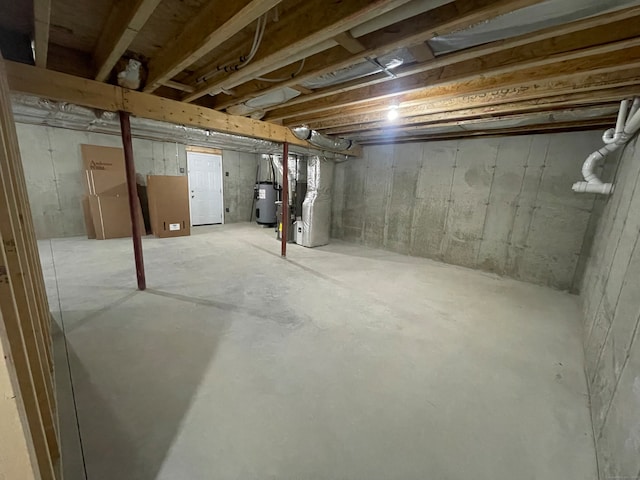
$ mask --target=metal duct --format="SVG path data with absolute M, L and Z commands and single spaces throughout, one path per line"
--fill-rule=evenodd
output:
M 247 115 L 271 106 L 284 103 L 300 95 L 300 92 L 294 89 L 286 87 L 251 99 L 239 104 L 231 106 L 226 109 L 229 114 L 236 115 Z
M 308 247 L 314 247 L 328 244 L 330 237 L 331 213 L 332 189 L 334 165 L 333 161 L 321 156 L 309 156 L 307 164 L 307 191 L 302 208 L 302 245 Z
M 288 162 L 289 193 L 295 191 L 296 180 L 301 177 L 300 172 L 297 171 L 296 165 L 299 164 L 297 156 L 289 155 Z M 282 185 L 283 172 L 282 155 L 269 155 L 270 158 L 276 170 L 276 177 L 275 181 L 280 185 Z M 293 195 L 289 195 L 290 205 L 293 199 Z
M 411 0 L 411 1 L 384 14 L 376 17 L 351 29 L 350 33 L 355 39 L 406 19 L 416 16 L 420 14 L 437 8 L 443 5 L 453 2 L 455 0 Z
M 323 149 L 338 150 L 350 150 L 355 144 L 352 140 L 324 135 L 314 130 L 312 130 L 307 126 L 300 126 L 291 128 L 292 131 L 297 138 L 308 141 L 312 144 Z
M 628 7 L 639 4 L 637 0 L 546 0 L 524 8 L 518 9 L 464 29 L 430 39 L 428 43 L 436 55 L 440 55 L 495 41 L 514 37 L 546 28 L 572 22 L 577 20 Z
M 300 83 L 303 87 L 314 89 L 337 85 L 352 80 L 366 77 L 384 71 L 383 69 L 392 70 L 404 64 L 415 62 L 415 59 L 408 49 L 402 48 L 390 53 L 376 58 L 377 61 L 383 68 L 368 61 L 363 62 L 315 77 Z
M 118 116 L 114 112 L 95 110 L 64 102 L 57 102 L 29 95 L 15 94 L 11 96 L 15 121 L 20 123 L 46 126 L 121 136 Z M 201 128 L 175 124 L 136 117 L 131 117 L 132 137 L 165 142 L 174 142 L 183 144 L 255 153 L 282 153 L 282 145 L 274 142 L 224 133 Z M 324 154 L 330 157 L 335 154 L 318 150 L 292 145 L 290 151 L 300 154 Z

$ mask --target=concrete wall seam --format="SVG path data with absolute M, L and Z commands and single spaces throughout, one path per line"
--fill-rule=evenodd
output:
M 490 138 L 366 146 L 362 157 L 336 166 L 332 233 L 334 237 L 373 247 L 479 269 L 565 290 L 576 290 L 575 274 L 586 258 L 584 240 L 593 207 L 593 195 L 579 196 L 570 190 L 583 159 L 601 141 L 597 132 L 578 132 L 562 134 Z

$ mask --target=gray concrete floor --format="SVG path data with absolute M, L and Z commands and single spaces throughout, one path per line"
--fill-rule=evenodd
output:
M 59 328 L 54 339 L 66 480 L 98 479 L 367 479 L 581 480 L 597 478 L 584 372 L 577 298 L 571 295 L 462 268 L 337 242 L 316 250 L 290 245 L 288 261 L 282 260 L 271 231 L 245 224 L 196 228 L 192 237 L 144 240 L 148 291 L 136 292 L 130 239 L 92 241 L 78 238 L 43 241 L 40 245 L 47 285 Z

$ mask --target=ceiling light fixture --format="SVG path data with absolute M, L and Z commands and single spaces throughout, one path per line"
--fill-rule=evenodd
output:
M 389 121 L 393 121 L 397 119 L 399 115 L 398 109 L 398 105 L 392 105 L 389 110 L 387 116 L 387 117 Z

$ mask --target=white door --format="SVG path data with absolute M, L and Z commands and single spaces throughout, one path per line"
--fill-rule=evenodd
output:
M 194 152 L 187 152 L 188 179 L 189 183 L 190 197 L 191 225 L 218 224 L 223 223 L 223 198 L 222 175 L 222 157 L 219 155 Z

